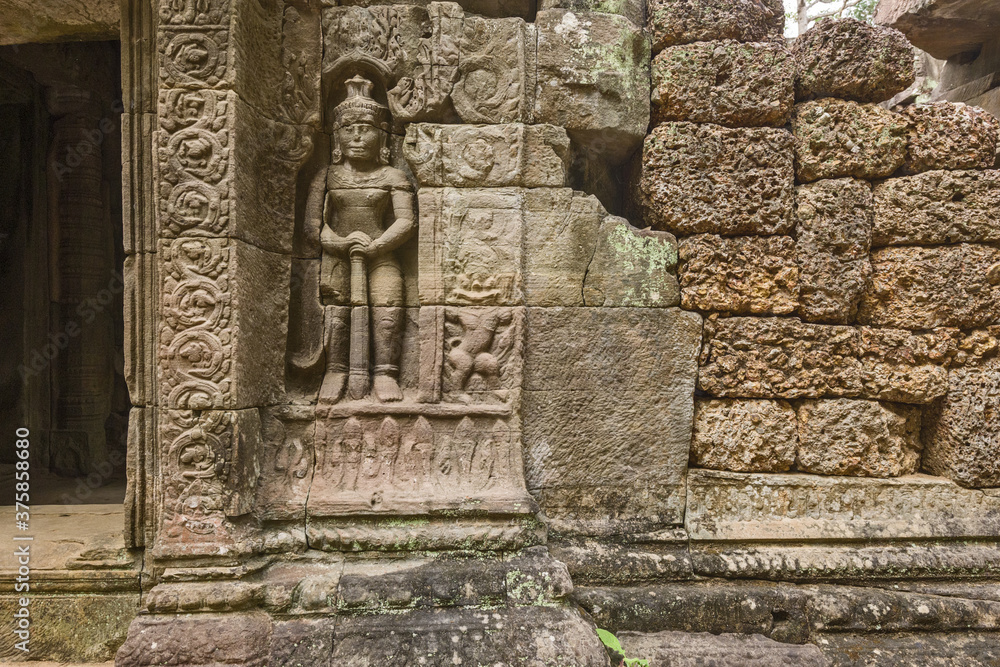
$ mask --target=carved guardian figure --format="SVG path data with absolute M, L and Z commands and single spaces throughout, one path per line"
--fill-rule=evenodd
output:
M 416 225 L 414 189 L 403 172 L 389 165 L 390 111 L 371 96 L 373 83 L 358 75 L 346 82 L 347 98 L 334 109 L 334 140 L 327 180 L 327 190 L 321 239 L 323 254 L 321 289 L 325 307 L 326 370 L 319 397 L 320 403 L 336 403 L 346 396 L 353 400 L 365 399 L 371 391 L 380 402 L 401 401 L 403 396 L 398 383 L 404 319 L 404 291 L 402 271 L 394 251 L 415 233 Z

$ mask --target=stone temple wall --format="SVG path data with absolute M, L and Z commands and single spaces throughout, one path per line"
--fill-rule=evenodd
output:
M 1000 437 L 1000 229 L 997 225 L 996 119 L 969 106 L 942 104 L 891 112 L 878 105 L 912 83 L 912 52 L 900 33 L 851 21 L 822 23 L 788 48 L 778 0 L 543 1 L 381 4 L 304 0 L 161 0 L 124 4 L 127 371 L 131 391 L 129 541 L 144 557 L 144 604 L 116 658 L 122 667 L 163 665 L 609 665 L 595 627 L 615 631 L 629 656 L 661 664 L 995 665 L 1000 655 L 1000 475 L 996 463 Z

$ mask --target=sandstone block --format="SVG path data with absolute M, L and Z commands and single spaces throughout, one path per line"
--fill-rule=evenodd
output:
M 796 94 L 798 99 L 811 99 L 829 97 L 876 103 L 886 100 L 903 91 L 915 81 L 913 48 L 902 33 L 894 29 L 849 19 L 820 21 L 796 40 L 792 48 L 797 67 Z
M 869 256 L 872 232 L 872 193 L 869 183 L 852 179 L 820 180 L 796 189 L 796 213 L 797 233 L 796 254 L 800 272 L 800 299 L 798 313 L 805 321 L 844 324 L 851 323 L 856 315 L 859 301 L 871 275 Z
M 558 188 L 565 185 L 569 156 L 569 139 L 564 129 L 548 125 L 525 125 L 516 123 L 507 125 L 456 125 L 412 124 L 408 126 L 403 151 L 409 165 L 421 186 L 444 187 L 490 187 L 519 186 L 535 188 L 550 187 Z
M 816 398 L 824 396 L 858 396 L 862 392 L 864 375 L 860 360 L 860 337 L 856 329 L 843 326 L 806 324 L 792 318 L 767 318 L 735 317 L 706 322 L 705 339 L 698 382 L 700 389 L 714 397 L 779 398 Z
M 692 540 L 806 540 L 993 537 L 1000 528 L 1000 498 L 957 486 L 949 480 L 920 475 L 883 479 L 820 476 L 804 474 L 763 474 L 692 470 L 688 474 L 688 503 L 686 527 Z
M 680 290 L 676 275 L 677 256 L 677 240 L 671 233 L 637 229 L 626 220 L 616 216 L 607 216 L 599 230 L 597 246 L 587 270 L 583 290 L 584 304 L 588 306 L 621 307 L 667 307 L 680 305 Z
M 698 399 L 695 405 L 694 429 L 691 447 L 691 464 L 697 467 L 740 472 L 785 472 L 794 465 L 797 436 L 795 411 L 787 402 L 764 400 L 710 400 Z
M 780 0 L 767 0 L 760 2 L 748 0 L 651 0 L 647 7 L 647 27 L 652 39 L 652 49 L 654 54 L 667 47 L 675 45 L 716 40 L 735 40 L 743 42 L 754 42 L 780 39 L 784 28 L 784 10 Z
M 723 665 L 738 664 L 744 667 L 782 667 L 786 665 L 796 665 L 800 667 L 826 667 L 831 664 L 817 646 L 809 644 L 804 645 L 781 643 L 758 634 L 748 635 L 675 632 L 643 633 L 624 632 L 618 636 L 628 656 L 641 656 L 656 665 L 669 665 L 673 667 L 700 667 L 704 665 Z
M 600 236 L 602 225 L 608 216 L 596 197 L 565 188 L 533 188 L 524 191 L 524 287 L 526 300 L 529 305 L 546 306 L 584 306 L 583 285 Z
M 684 309 L 737 314 L 790 314 L 797 308 L 800 282 L 795 240 L 788 236 L 738 237 L 725 238 L 711 234 L 702 234 L 682 239 L 679 245 L 679 276 L 681 288 L 681 304 Z
M 622 521 L 645 521 L 660 525 L 681 520 L 683 503 L 683 477 L 687 464 L 693 416 L 693 396 L 701 323 L 701 316 L 676 309 L 627 308 L 529 308 L 523 404 L 525 462 L 528 484 L 550 519 L 581 522 L 592 520 L 606 530 L 610 511 Z M 636 490 L 647 485 L 658 490 L 645 499 Z M 619 497 L 629 501 L 619 507 Z M 605 492 L 617 486 L 618 493 Z
M 802 403 L 797 409 L 798 439 L 796 462 L 798 471 L 829 475 L 844 475 L 860 477 L 895 477 L 915 473 L 919 466 L 920 452 L 920 410 L 916 407 L 864 400 L 842 399 L 809 400 Z
M 796 105 L 792 120 L 792 131 L 795 137 L 796 176 L 800 182 L 810 182 L 818 179 L 851 176 L 863 179 L 887 178 L 902 166 L 906 153 L 907 122 L 902 117 L 879 106 L 828 98 Z
M 790 231 L 794 223 L 791 217 L 794 185 L 792 136 L 786 130 L 766 128 L 726 128 L 715 125 L 686 123 L 666 123 L 656 127 L 647 138 L 644 146 L 641 189 L 648 222 L 653 227 L 681 235 L 708 233 L 727 235 L 747 234 L 756 235 L 782 234 Z
M 562 9 L 541 10 L 536 17 L 538 89 L 534 112 L 534 120 L 566 128 L 573 137 L 616 162 L 623 160 L 640 144 L 649 124 L 649 42 L 638 27 L 622 16 L 595 12 L 575 12 Z
M 946 476 L 962 486 L 976 488 L 1000 486 L 1000 362 L 994 360 L 986 364 L 952 369 L 949 374 L 949 392 L 945 398 L 931 406 L 926 415 L 924 435 L 925 449 L 923 464 L 925 469 L 935 474 Z
M 886 180 L 874 188 L 874 209 L 873 246 L 946 244 L 964 242 L 987 242 L 1000 241 L 1000 225 L 996 224 L 996 211 L 1000 209 L 1000 171 L 946 171 L 938 170 L 907 177 Z
M 900 112 L 909 122 L 907 158 L 903 166 L 904 171 L 911 174 L 933 170 L 990 169 L 995 162 L 1000 123 L 993 115 L 979 108 L 960 103 L 939 102 L 934 104 L 908 106 Z
M 734 126 L 783 126 L 788 122 L 794 102 L 793 82 L 794 64 L 787 49 L 776 43 L 741 43 L 733 41 L 712 41 L 665 48 L 652 61 L 652 116 L 654 124 L 671 121 L 689 121 Z
M 952 246 L 930 247 L 897 247 L 880 249 L 872 254 L 873 279 L 860 304 L 858 320 L 865 324 L 919 330 L 940 327 L 970 328 L 1000 323 L 1000 249 L 985 245 L 959 244 Z

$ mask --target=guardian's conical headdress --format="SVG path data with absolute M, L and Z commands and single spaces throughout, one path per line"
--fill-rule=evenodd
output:
M 387 107 L 377 102 L 371 95 L 373 83 L 359 74 L 345 82 L 347 90 L 347 98 L 334 109 L 334 129 L 357 123 L 364 123 L 369 124 L 388 132 L 390 131 L 390 114 Z

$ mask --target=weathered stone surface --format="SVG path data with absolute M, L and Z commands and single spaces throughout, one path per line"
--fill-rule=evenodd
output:
M 603 667 L 607 665 L 607 657 L 592 624 L 586 621 L 574 610 L 563 607 L 524 606 L 520 607 L 503 607 L 497 610 L 451 609 L 406 612 L 401 614 L 345 618 L 338 623 L 331 664 L 358 667 L 381 665 L 388 667 L 405 667 L 422 664 L 494 664 L 507 661 L 513 656 L 523 657 L 527 664 L 571 664 L 583 667 Z
M 667 47 L 686 43 L 729 39 L 744 42 L 755 42 L 780 39 L 784 26 L 784 10 L 780 0 L 767 0 L 763 2 L 752 0 L 651 0 L 647 7 L 647 26 L 652 38 L 652 49 L 655 53 Z
M 524 191 L 524 291 L 527 304 L 541 306 L 584 306 L 584 283 L 590 264 L 601 238 L 601 230 L 608 216 L 596 197 L 565 188 L 532 188 Z
M 806 615 L 807 595 L 802 588 L 782 584 L 711 582 L 682 582 L 625 587 L 581 587 L 576 590 L 575 597 L 601 628 L 612 628 L 619 632 L 640 632 L 645 633 L 666 631 L 757 634 L 765 635 L 777 641 L 801 644 L 808 640 L 808 621 Z
M 272 632 L 272 623 L 266 614 L 252 613 L 237 615 L 203 614 L 181 616 L 163 615 L 142 615 L 133 621 L 127 640 L 117 653 L 115 663 L 124 667 L 151 667 L 168 664 L 207 667 L 211 665 L 254 665 L 265 664 Z
M 954 246 L 932 247 L 903 247 L 883 248 L 872 253 L 873 279 L 860 304 L 858 321 L 867 324 L 918 330 L 940 327 L 970 328 L 1000 323 L 1000 249 L 985 245 L 959 244 Z
M 789 665 L 804 667 L 827 667 L 830 663 L 817 646 L 811 644 L 801 645 L 780 643 L 759 635 L 746 635 L 674 632 L 665 632 L 645 634 L 626 632 L 618 635 L 627 656 L 649 660 L 651 664 L 678 667 L 722 667 L 741 665 L 748 667 L 782 667 Z
M 688 500 L 686 527 L 692 540 L 799 540 L 947 538 L 993 537 L 1000 526 L 1000 498 L 960 487 L 948 480 L 920 475 L 886 479 L 831 477 L 812 475 L 733 473 L 692 469 L 688 476 Z M 755 498 L 753 504 L 746 501 L 747 497 Z
M 652 61 L 652 120 L 654 124 L 672 121 L 689 121 L 739 127 L 767 126 L 782 127 L 788 122 L 794 103 L 794 64 L 789 51 L 780 44 L 771 42 L 743 43 L 732 41 L 713 41 L 670 47 L 660 52 Z
M 959 595 L 931 595 L 908 591 L 886 590 L 875 587 L 849 587 L 820 585 L 811 590 L 808 605 L 809 617 L 814 630 L 832 632 L 898 632 L 915 631 L 934 632 L 991 631 L 1000 621 L 1000 602 L 993 600 L 964 599 Z
M 901 116 L 876 105 L 827 98 L 797 105 L 792 118 L 792 131 L 795 137 L 796 176 L 800 182 L 811 182 L 819 179 L 852 176 L 863 179 L 887 178 L 902 166 L 906 153 L 907 122 Z
M 917 630 L 911 634 L 832 633 L 824 637 L 822 649 L 836 667 L 895 667 L 899 665 L 919 665 L 929 667 L 991 667 L 1000 661 L 1000 642 L 994 632 L 960 632 L 936 634 Z
M 274 623 L 269 660 L 266 667 L 303 667 L 307 665 L 315 667 L 332 667 L 331 660 L 336 622 L 335 618 L 310 618 L 279 621 Z
M 160 303 L 163 324 L 159 337 L 160 405 L 182 410 L 239 409 L 271 404 L 281 392 L 284 361 L 281 353 L 287 338 L 289 285 L 291 269 L 291 257 L 266 251 L 248 243 L 222 238 L 181 238 L 160 241 L 158 257 L 161 280 Z
M 957 337 L 954 355 L 951 360 L 951 367 L 956 367 L 987 362 L 998 357 L 1000 353 L 1000 325 L 959 332 Z
M 683 530 L 676 529 L 670 541 L 660 535 L 656 544 L 624 544 L 614 540 L 607 541 L 588 538 L 570 538 L 549 543 L 549 548 L 553 558 L 565 563 L 576 585 L 626 585 L 649 581 L 686 580 L 692 577 L 691 560 L 688 551 L 688 543 Z
M 569 157 L 569 140 L 563 128 L 546 125 L 526 125 L 515 123 L 506 125 L 454 125 L 412 124 L 408 126 L 403 152 L 411 169 L 420 185 L 438 187 L 497 187 L 510 186 L 562 188 L 565 184 Z
M 593 12 L 575 12 L 561 9 L 539 11 L 535 23 L 538 33 L 537 59 L 539 88 L 534 111 L 535 118 L 567 129 L 571 136 L 615 161 L 622 161 L 641 143 L 649 122 L 649 42 L 638 27 L 622 16 Z
M 818 581 L 927 579 L 995 577 L 1000 570 L 1000 554 L 993 543 L 965 543 L 944 540 L 903 544 L 898 542 L 883 544 L 832 544 L 816 543 L 805 545 L 796 541 L 747 546 L 736 543 L 728 544 L 696 543 L 692 545 L 691 556 L 694 571 L 698 576 L 810 582 Z
M 947 387 L 944 368 L 954 352 L 953 331 L 914 334 L 904 330 L 808 324 L 791 318 L 711 318 L 705 324 L 705 343 L 701 357 L 699 388 L 715 397 L 776 398 L 859 397 L 910 403 L 927 403 L 942 395 Z
M 985 242 L 1000 241 L 1000 225 L 996 224 L 996 212 L 1000 207 L 1000 171 L 932 171 L 909 177 L 889 179 L 875 186 L 874 195 L 875 207 L 873 237 L 873 246 L 946 244 L 964 242 Z
M 920 464 L 920 409 L 916 407 L 875 401 L 846 399 L 806 400 L 797 408 L 798 442 L 796 464 L 798 471 L 829 475 L 845 475 L 863 477 L 896 477 L 916 472 Z
M 932 473 L 945 476 L 966 487 L 979 488 L 1000 486 L 1000 362 L 993 360 L 985 364 L 952 369 L 949 374 L 949 391 L 946 397 L 929 408 L 925 416 L 924 438 L 925 450 L 923 461 L 924 468 Z
M 823 180 L 796 188 L 796 256 L 799 268 L 800 300 L 797 313 L 806 321 L 845 324 L 851 323 L 856 315 L 859 301 L 871 275 L 869 256 L 872 234 L 872 193 L 869 183 L 852 179 Z
M 440 38 L 428 40 L 437 52 L 431 57 L 435 64 L 443 64 L 458 55 L 457 77 L 450 92 L 451 102 L 464 123 L 505 123 L 529 121 L 536 91 L 535 67 L 536 39 L 535 26 L 518 18 L 490 19 L 474 15 L 471 7 L 470 12 L 462 18 L 458 54 L 454 53 L 449 32 L 452 25 L 451 20 L 441 19 Z M 429 3 L 432 17 L 435 11 L 449 13 L 459 8 L 453 4 Z M 417 51 L 418 59 L 425 63 L 427 53 Z M 349 41 L 353 36 L 343 35 Z M 448 71 L 445 66 L 438 71 Z M 421 97 L 418 93 L 410 99 Z M 442 85 L 442 93 L 448 86 Z M 415 70 L 418 78 L 421 71 Z
M 795 240 L 789 236 L 738 237 L 726 238 L 710 234 L 703 234 L 682 239 L 679 245 L 679 273 L 682 307 L 686 309 L 734 314 L 771 314 L 782 315 L 794 312 L 798 304 L 800 284 Z
M 680 305 L 680 290 L 676 275 L 677 255 L 677 239 L 670 233 L 633 227 L 626 219 L 615 216 L 607 216 L 599 229 L 597 246 L 587 269 L 583 289 L 584 305 L 596 307 L 667 307 Z
M 110 591 L 80 591 L 52 594 L 43 593 L 45 585 L 67 588 L 77 582 L 67 584 L 65 570 L 60 581 L 46 582 L 46 576 L 32 568 L 32 592 L 29 607 L 31 625 L 28 657 L 38 661 L 51 660 L 60 664 L 79 661 L 94 662 L 111 660 L 117 650 L 125 640 L 128 628 L 139 610 L 139 593 L 121 594 Z M 18 665 L 27 654 L 15 646 L 22 641 L 13 631 L 16 627 L 16 620 L 10 624 L 8 632 L 0 640 L 0 663 L 7 665 Z M 11 620 L 22 607 L 19 600 L 25 595 L 15 593 L 16 568 L 7 571 L 13 576 L 4 576 L 4 595 L 0 596 L 0 612 Z M 96 575 L 109 579 L 107 572 L 91 572 L 86 575 Z M 15 557 L 7 557 L 5 565 L 13 566 L 16 561 Z M 65 539 L 68 533 L 62 531 L 60 538 Z M 33 551 L 32 559 L 41 554 Z
M 595 519 L 603 530 L 617 520 L 638 519 L 661 524 L 679 521 L 682 498 L 676 493 L 683 488 L 683 474 L 687 464 L 693 413 L 693 395 L 701 322 L 699 315 L 674 309 L 625 308 L 529 308 L 523 413 L 526 471 L 529 489 L 538 497 L 549 519 L 584 522 Z M 614 508 L 624 497 L 640 514 L 617 514 Z M 658 489 L 647 498 L 637 491 L 646 487 Z M 574 503 L 563 502 L 572 496 Z
M 710 233 L 726 235 L 746 234 L 763 235 L 788 233 L 793 227 L 792 210 L 794 180 L 792 135 L 782 129 L 760 128 L 731 129 L 718 126 L 687 123 L 666 123 L 656 127 L 647 138 L 644 146 L 641 188 L 648 222 L 654 228 L 667 230 L 679 235 Z
M 993 115 L 979 108 L 961 103 L 939 102 L 934 104 L 908 106 L 900 112 L 909 122 L 907 157 L 902 169 L 909 174 L 941 169 L 955 170 L 992 168 L 995 162 L 1000 123 Z
M 957 332 L 951 328 L 919 333 L 898 329 L 859 327 L 862 354 L 864 397 L 906 403 L 925 404 L 943 396 L 948 390 L 947 366 L 955 354 Z
M 795 462 L 797 436 L 795 411 L 787 402 L 764 400 L 710 400 L 698 399 L 695 405 L 694 431 L 691 446 L 691 464 L 697 467 L 740 472 L 783 472 L 789 470 Z
M 119 3 L 112 0 L 65 0 L 41 3 L 30 0 L 5 0 L 0 21 L 0 45 L 22 44 L 42 42 L 88 40 L 116 40 L 120 38 L 120 22 L 121 8 Z
M 707 321 L 698 382 L 701 390 L 718 397 L 779 398 L 815 398 L 825 396 L 858 396 L 862 391 L 864 375 L 860 360 L 861 349 L 858 331 L 852 327 L 805 324 L 796 319 L 736 317 Z
M 796 94 L 798 99 L 811 99 L 829 97 L 876 103 L 889 99 L 912 84 L 915 78 L 913 49 L 903 34 L 896 30 L 870 24 L 851 18 L 819 21 L 812 28 L 796 39 L 792 48 L 797 67 Z

